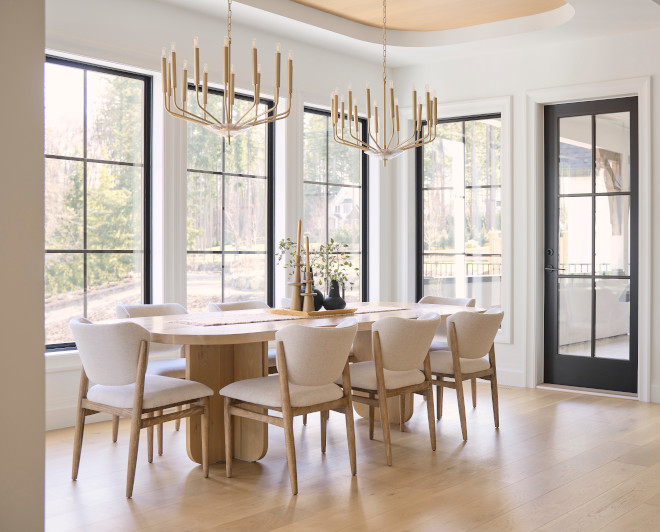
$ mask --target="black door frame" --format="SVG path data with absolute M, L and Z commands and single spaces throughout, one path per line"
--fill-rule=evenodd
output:
M 553 249 L 553 255 L 545 254 L 545 266 L 555 270 L 544 272 L 544 382 L 574 386 L 636 393 L 638 380 L 638 287 L 639 239 L 639 199 L 638 194 L 639 164 L 638 111 L 638 97 L 629 97 L 567 104 L 547 105 L 544 110 L 545 190 L 545 239 L 544 250 Z M 559 192 L 559 119 L 574 116 L 592 115 L 592 168 L 595 168 L 595 115 L 605 114 L 629 111 L 630 115 L 630 207 L 632 212 L 630 227 L 630 335 L 629 340 L 630 360 L 619 360 L 594 357 L 595 304 L 592 284 L 592 357 L 587 357 L 558 354 L 558 300 L 557 279 L 559 275 L 557 245 L 559 241 L 558 226 Z M 613 278 L 617 276 L 598 276 L 594 270 L 588 279 Z M 592 224 L 592 238 L 596 224 Z

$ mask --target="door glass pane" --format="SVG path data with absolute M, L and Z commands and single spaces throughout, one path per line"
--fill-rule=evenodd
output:
M 590 274 L 592 269 L 592 197 L 565 197 L 560 199 L 559 226 L 559 267 L 564 269 L 563 274 Z
M 630 113 L 619 113 L 596 115 L 596 192 L 625 192 L 630 191 Z
M 595 356 L 601 358 L 629 360 L 630 306 L 630 281 L 626 279 L 596 279 L 596 325 L 595 336 L 596 340 L 595 351 Z
M 255 300 L 266 301 L 266 272 L 267 266 L 266 254 L 225 254 L 224 283 L 224 301 L 227 302 L 247 300 Z
M 217 302 L 222 300 L 222 254 L 193 254 L 189 253 L 187 256 L 187 308 L 190 313 L 199 312 L 208 312 L 208 302 Z
M 45 339 L 47 345 L 73 342 L 73 338 L 68 325 L 70 319 L 84 315 L 83 253 L 77 254 L 46 254 L 45 259 Z
M 630 200 L 629 196 L 602 196 L 596 197 L 596 243 L 595 241 L 597 275 L 629 275 L 630 257 Z
M 592 139 L 591 116 L 587 116 L 567 117 L 559 119 L 559 134 L 560 138 L 559 151 L 559 194 L 592 193 Z
M 592 279 L 566 278 L 560 278 L 558 282 L 559 320 L 559 354 L 591 357 L 591 319 L 592 297 Z

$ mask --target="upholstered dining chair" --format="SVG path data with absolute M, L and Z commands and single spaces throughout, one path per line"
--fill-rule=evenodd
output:
M 149 351 L 152 355 L 158 355 L 158 359 L 149 361 L 146 372 L 150 375 L 157 375 L 176 378 L 185 379 L 186 363 L 183 346 L 150 342 Z M 177 303 L 165 303 L 161 304 L 138 304 L 130 305 L 120 304 L 115 307 L 116 317 L 122 319 L 187 314 L 186 308 Z M 162 423 L 157 428 L 158 455 L 163 455 L 163 442 Z M 113 442 L 117 441 L 119 417 L 113 415 Z M 175 430 L 180 430 L 180 417 L 175 420 Z
M 146 427 L 148 432 L 148 457 L 150 463 L 153 459 L 153 426 L 167 421 L 201 414 L 202 438 L 202 459 L 204 476 L 208 478 L 208 397 L 213 395 L 213 390 L 201 383 L 158 375 L 146 375 L 149 351 L 149 331 L 134 323 L 124 322 L 108 324 L 94 324 L 85 318 L 74 318 L 69 322 L 80 356 L 82 367 L 76 417 L 72 471 L 72 479 L 76 480 L 78 475 L 85 422 L 85 416 L 100 412 L 131 418 L 131 423 L 126 491 L 126 497 L 132 497 L 135 474 L 140 430 Z M 185 406 L 188 408 L 162 415 L 163 410 L 177 406 Z M 95 384 L 89 387 L 90 380 Z
M 494 340 L 503 318 L 503 311 L 499 308 L 492 308 L 483 313 L 459 312 L 447 318 L 449 349 L 445 351 L 434 351 L 430 352 L 431 369 L 434 379 L 433 383 L 437 386 L 438 406 L 438 420 L 441 416 L 442 410 L 443 388 L 456 388 L 457 399 L 463 439 L 467 442 L 466 416 L 462 381 L 470 379 L 474 382 L 477 378 L 490 381 L 495 428 L 499 428 L 499 414 Z
M 469 307 L 474 308 L 477 301 L 473 298 L 458 298 L 435 296 L 428 295 L 421 298 L 418 303 L 423 304 L 449 305 Z M 435 337 L 431 345 L 430 351 L 444 351 L 448 350 L 446 321 L 443 321 L 439 326 Z M 471 380 L 472 403 L 474 408 L 476 408 L 477 398 L 477 386 L 476 379 Z M 440 397 L 437 396 L 436 414 L 440 420 Z
M 293 430 L 293 416 L 320 411 L 321 421 L 321 450 L 325 453 L 325 430 L 328 412 L 332 410 L 343 412 L 345 416 L 351 472 L 356 475 L 356 461 L 355 440 L 348 355 L 357 331 L 357 321 L 353 318 L 346 318 L 335 327 L 313 327 L 294 324 L 286 326 L 276 333 L 278 375 L 236 381 L 220 389 L 220 395 L 224 395 L 226 475 L 232 477 L 233 440 L 232 435 L 232 416 L 245 417 L 282 427 L 285 432 L 285 441 L 291 488 L 294 495 L 298 492 L 295 446 Z M 251 405 L 281 412 L 282 416 L 274 416 L 249 410 Z M 334 382 L 339 376 L 343 389 Z
M 429 356 L 429 347 L 441 319 L 437 313 L 426 313 L 415 320 L 396 317 L 388 317 L 374 323 L 372 327 L 372 347 L 374 360 L 350 364 L 350 378 L 353 391 L 364 392 L 366 396 L 353 395 L 353 400 L 369 405 L 369 438 L 373 440 L 374 426 L 374 408 L 379 407 L 387 464 L 392 466 L 392 455 L 387 398 L 399 397 L 401 413 L 405 412 L 405 398 L 407 394 L 420 393 L 426 397 L 428 418 L 432 451 L 436 448 L 435 420 L 433 409 L 432 380 Z M 400 430 L 403 430 L 403 414 L 400 423 Z M 417 369 L 420 365 L 424 366 L 424 372 Z

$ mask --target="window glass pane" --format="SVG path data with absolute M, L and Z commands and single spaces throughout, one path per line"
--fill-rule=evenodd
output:
M 266 290 L 266 279 L 267 263 L 266 254 L 237 254 L 227 253 L 225 257 L 224 282 L 224 301 L 231 302 L 231 301 L 254 300 L 266 301 L 267 297 Z
M 222 176 L 212 174 L 190 173 L 189 171 L 187 181 L 187 250 L 222 251 L 222 188 L 223 180 Z
M 303 172 L 305 181 L 327 181 L 327 176 L 328 151 L 329 118 L 325 115 L 307 112 L 304 112 L 303 158 Z
M 591 116 L 582 116 L 559 118 L 560 145 L 559 150 L 559 178 L 560 194 L 592 193 L 592 149 L 591 126 Z
M 224 142 L 222 137 L 212 131 L 208 130 L 201 126 L 189 125 L 188 129 L 187 148 L 188 168 L 193 169 L 213 171 L 223 171 L 223 148 Z M 207 110 L 219 119 L 224 116 L 223 103 L 223 97 L 215 93 L 208 93 Z M 195 90 L 188 90 L 188 107 L 190 111 L 197 114 L 201 113 L 196 103 L 195 94 Z M 202 96 L 200 92 L 200 102 Z
M 83 254 L 45 254 L 45 336 L 46 344 L 58 344 L 72 342 L 73 338 L 68 325 L 70 319 L 84 315 L 84 305 Z
M 225 176 L 225 251 L 267 251 L 267 180 L 260 178 L 250 178 Z
M 87 244 L 89 249 L 118 249 L 123 250 L 142 249 L 143 217 L 142 178 L 142 168 L 109 164 L 87 163 Z
M 84 150 L 84 70 L 80 69 L 47 63 L 45 67 L 45 85 L 44 89 L 45 107 L 45 154 L 56 155 L 74 157 L 83 157 Z
M 144 111 L 143 107 L 144 97 L 144 84 L 142 80 L 91 71 L 87 71 L 87 124 L 88 132 L 87 157 L 93 159 L 139 163 L 143 163 Z
M 342 187 L 330 186 L 328 189 L 328 228 L 330 238 L 336 241 L 348 244 L 348 250 L 354 252 L 359 252 L 361 248 L 360 230 L 361 222 L 361 189 L 353 187 Z
M 501 117 L 489 117 L 475 120 L 460 120 L 438 124 L 436 142 L 423 148 L 422 187 L 423 214 L 421 231 L 423 236 L 422 265 L 422 295 L 466 298 L 476 298 L 477 306 L 488 307 L 502 305 L 502 282 L 501 141 Z
M 188 253 L 187 258 L 187 310 L 191 313 L 208 311 L 208 303 L 213 302 L 217 302 L 222 300 L 222 254 L 198 254 Z
M 599 115 L 595 117 L 596 124 L 596 192 L 630 192 L 630 112 Z
M 69 250 L 82 248 L 84 241 L 83 210 L 83 196 L 84 162 L 46 158 L 45 164 L 45 249 L 64 249 Z
M 249 129 L 232 138 L 225 146 L 225 171 L 231 173 L 237 173 L 245 175 L 251 175 L 266 176 L 267 152 L 267 125 L 263 124 Z M 234 105 L 237 119 L 251 107 L 253 101 L 241 100 L 236 99 Z M 259 108 L 259 112 L 265 112 L 267 108 L 263 103 Z
M 137 304 L 143 302 L 142 287 L 142 262 L 143 258 L 141 253 L 89 253 L 87 257 L 87 274 L 88 278 L 87 301 L 87 318 L 93 321 L 115 318 L 115 305 L 122 303 L 129 304 Z

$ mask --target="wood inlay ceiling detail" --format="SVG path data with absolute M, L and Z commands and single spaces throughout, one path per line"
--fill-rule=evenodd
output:
M 566 4 L 565 0 L 387 0 L 387 29 L 409 31 L 438 31 L 454 29 L 496 22 L 539 14 L 556 9 Z M 382 0 L 290 0 L 297 3 L 358 23 L 375 27 L 382 27 Z

